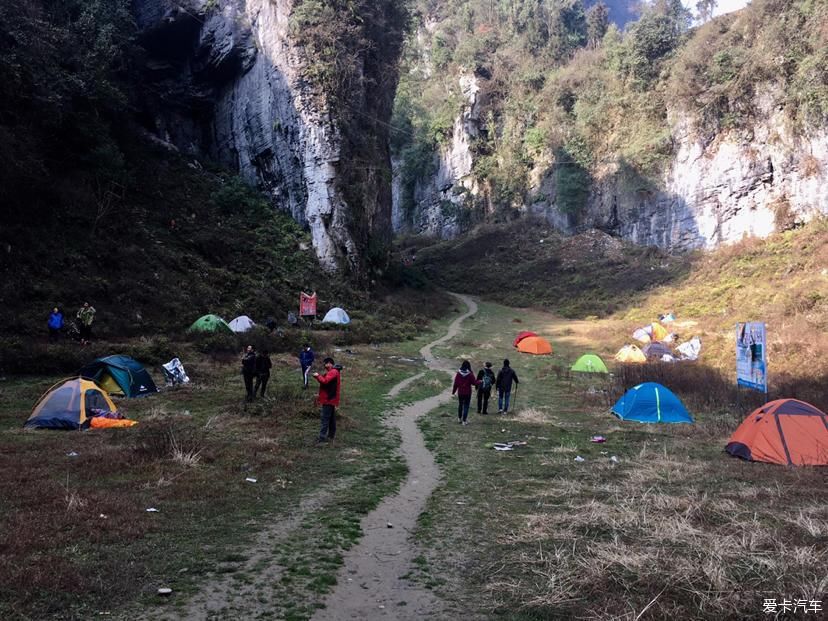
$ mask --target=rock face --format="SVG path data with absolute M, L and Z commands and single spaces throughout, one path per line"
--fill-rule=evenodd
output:
M 395 86 L 397 57 L 386 58 L 382 65 L 361 67 L 364 74 L 390 71 L 390 93 L 354 93 L 354 101 L 362 101 L 367 116 L 375 121 L 370 129 L 376 133 L 378 142 L 369 146 L 343 138 L 343 128 L 318 88 L 308 82 L 305 50 L 293 39 L 289 23 L 295 0 L 133 0 L 133 10 L 142 35 L 140 40 L 147 53 L 143 83 L 150 84 L 141 120 L 150 133 L 189 155 L 206 156 L 238 171 L 243 178 L 267 192 L 275 206 L 285 210 L 310 229 L 315 251 L 325 269 L 364 274 L 367 245 L 371 239 L 388 240 L 390 232 L 390 161 L 386 128 Z M 358 160 L 379 173 L 367 178 L 342 173 L 343 163 Z M 343 188 L 344 177 L 352 186 Z
M 608 167 L 592 186 L 585 211 L 576 219 L 560 211 L 556 203 L 556 181 L 550 161 L 539 161 L 529 176 L 531 190 L 522 211 L 545 216 L 554 228 L 571 233 L 595 227 L 634 242 L 677 250 L 710 248 L 751 236 L 762 237 L 828 212 L 828 128 L 802 135 L 792 131 L 783 113 L 764 103 L 750 135 L 723 134 L 706 144 L 692 132 L 692 120 L 679 113 L 670 114 L 671 132 L 675 146 L 674 157 L 656 190 Z M 479 132 L 479 102 L 472 98 L 456 122 L 453 141 L 436 155 L 438 172 L 417 186 L 417 210 L 407 226 L 401 218 L 394 228 L 450 238 L 463 231 L 456 216 L 446 217 L 446 200 L 462 209 L 465 198 L 476 193 L 477 184 L 472 174 L 472 142 Z M 462 192 L 451 193 L 458 186 Z

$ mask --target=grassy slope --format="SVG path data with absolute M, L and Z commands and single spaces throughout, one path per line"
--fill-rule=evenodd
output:
M 601 317 L 611 320 L 600 327 L 608 351 L 614 351 L 627 342 L 633 329 L 656 319 L 663 312 L 674 311 L 678 319 L 676 328 L 683 340 L 699 334 L 704 344 L 702 363 L 730 374 L 733 368 L 733 331 L 736 321 L 764 321 L 768 323 L 770 376 L 773 384 L 798 378 L 813 379 L 828 375 L 828 361 L 826 357 L 828 322 L 828 225 L 824 220 L 762 240 L 751 240 L 707 254 L 669 256 L 653 248 L 634 248 L 596 232 L 568 239 L 547 232 L 542 226 L 519 222 L 500 230 L 484 228 L 478 235 L 421 249 L 416 258 L 421 269 L 441 285 L 516 306 L 542 308 L 569 318 Z
M 235 360 L 226 364 L 185 349 L 192 385 L 145 399 L 118 402 L 126 415 L 142 421 L 135 429 L 78 433 L 24 432 L 20 427 L 35 398 L 56 379 L 52 376 L 7 380 L 0 384 L 0 478 L 0 531 L 16 534 L 0 545 L 0 616 L 9 619 L 87 617 L 101 610 L 122 611 L 123 618 L 134 618 L 138 611 L 152 611 L 152 618 L 179 615 L 188 595 L 217 574 L 230 574 L 234 585 L 254 584 L 261 607 L 280 618 L 307 619 L 334 580 L 343 552 L 359 537 L 359 518 L 399 484 L 405 470 L 394 450 L 399 440 L 381 424 L 387 389 L 418 369 L 416 363 L 404 360 L 435 333 L 425 329 L 417 339 L 390 347 L 356 346 L 354 356 L 328 349 L 345 365 L 342 414 L 337 447 L 320 450 L 312 447 L 319 422 L 312 391 L 301 392 L 295 358 L 276 356 L 269 399 L 245 409 L 242 402 L 243 389 Z M 255 533 L 282 520 L 306 497 L 325 489 L 332 490 L 329 500 L 257 556 L 256 567 L 245 566 Z M 257 583 L 262 566 L 279 564 L 284 572 L 279 583 Z M 176 596 L 160 604 L 154 594 L 161 585 L 174 587 Z M 248 475 L 258 479 L 256 485 L 244 482 Z M 146 513 L 147 507 L 158 507 L 161 513 Z
M 460 606 L 471 619 L 635 619 L 655 599 L 645 618 L 740 619 L 762 618 L 762 597 L 818 599 L 824 595 L 828 513 L 821 502 L 825 475 L 820 469 L 791 469 L 742 462 L 725 455 L 722 449 L 728 435 L 740 421 L 741 414 L 714 412 L 690 396 L 687 402 L 697 422 L 692 426 L 622 424 L 607 413 L 608 404 L 621 393 L 621 381 L 609 384 L 600 379 L 570 379 L 555 367 L 570 364 L 584 349 L 606 354 L 611 348 L 600 338 L 604 322 L 564 320 L 544 312 L 485 303 L 458 339 L 437 354 L 456 359 L 469 358 L 476 370 L 485 361 L 509 357 L 521 380 L 514 416 L 471 416 L 468 428 L 456 425 L 454 403 L 428 415 L 420 425 L 444 472 L 444 481 L 421 518 L 417 537 L 426 550 L 418 560 L 418 578 Z M 518 355 L 510 344 L 514 331 L 533 328 L 556 344 L 553 358 Z M 504 454 L 493 450 L 490 443 L 523 440 L 529 445 Z M 605 435 L 607 444 L 591 444 L 592 434 Z M 575 463 L 578 454 L 587 461 Z

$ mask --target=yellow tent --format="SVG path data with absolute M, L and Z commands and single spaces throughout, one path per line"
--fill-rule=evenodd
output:
M 669 333 L 661 324 L 657 322 L 653 322 L 651 325 L 652 331 L 652 341 L 655 342 L 662 341 L 668 337 Z
M 621 348 L 615 356 L 615 360 L 622 363 L 645 363 L 647 359 L 645 355 L 637 345 L 626 345 Z
M 64 429 L 82 429 L 88 427 L 93 409 L 115 411 L 116 407 L 105 392 L 95 382 L 80 378 L 75 378 L 60 382 L 54 386 L 42 396 L 33 409 L 32 413 L 24 426 L 28 428 Z

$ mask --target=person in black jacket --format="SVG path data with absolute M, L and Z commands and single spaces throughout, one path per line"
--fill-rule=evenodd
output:
M 255 395 L 253 385 L 254 379 L 256 376 L 256 354 L 252 345 L 248 345 L 242 360 L 242 373 L 246 390 L 246 399 L 249 403 L 253 401 Z
M 518 385 L 519 381 L 516 372 L 510 366 L 510 360 L 504 359 L 502 369 L 498 372 L 495 383 L 498 393 L 498 413 L 508 413 L 512 384 Z
M 256 357 L 256 382 L 253 391 L 254 397 L 259 391 L 261 386 L 261 397 L 265 397 L 266 387 L 269 380 L 272 363 L 267 350 L 262 350 Z
M 492 388 L 496 381 L 495 375 L 491 368 L 493 363 L 487 361 L 484 367 L 478 372 L 477 379 L 480 383 L 477 388 L 477 413 L 484 415 L 488 414 L 487 410 Z

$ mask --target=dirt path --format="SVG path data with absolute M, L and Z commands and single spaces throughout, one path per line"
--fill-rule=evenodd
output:
M 344 566 L 338 573 L 336 589 L 325 600 L 326 607 L 312 618 L 317 621 L 352 619 L 418 619 L 435 616 L 441 609 L 441 604 L 432 592 L 404 577 L 413 569 L 413 559 L 418 555 L 409 538 L 428 499 L 439 482 L 440 471 L 417 426 L 417 418 L 450 400 L 450 388 L 443 392 L 395 411 L 386 423 L 398 428 L 402 437 L 401 452 L 407 463 L 409 473 L 398 494 L 386 499 L 372 512 L 363 519 L 361 524 L 364 535 L 360 543 L 346 554 Z M 467 296 L 452 294 L 467 305 L 468 311 L 452 323 L 445 335 L 420 350 L 428 368 L 452 373 L 452 369 L 434 357 L 431 349 L 457 336 L 463 321 L 477 312 L 477 304 Z M 389 397 L 395 397 L 419 375 L 400 383 L 389 391 Z

